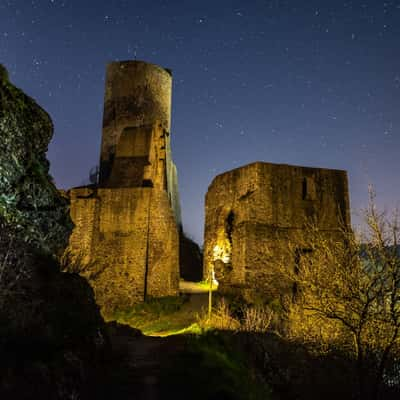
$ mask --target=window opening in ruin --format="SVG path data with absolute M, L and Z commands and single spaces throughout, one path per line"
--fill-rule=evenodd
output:
M 315 200 L 316 198 L 316 191 L 315 182 L 313 178 L 309 177 L 304 177 L 302 183 L 302 199 L 305 200 Z
M 142 187 L 149 187 L 153 188 L 154 187 L 153 182 L 151 179 L 144 179 L 142 182 Z
M 231 211 L 230 211 L 227 217 L 226 222 L 226 232 L 228 240 L 231 246 L 232 246 L 232 237 L 234 218 L 234 213 Z
M 302 199 L 305 200 L 306 200 L 307 194 L 307 182 L 306 178 L 303 178 L 302 187 Z

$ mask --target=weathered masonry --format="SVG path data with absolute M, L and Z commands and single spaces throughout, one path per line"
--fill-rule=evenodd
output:
M 350 226 L 349 200 L 347 176 L 346 171 L 313 168 L 256 162 L 217 176 L 210 185 L 206 197 L 206 211 L 203 274 L 208 277 L 210 267 L 214 267 L 222 291 L 237 291 L 251 300 L 261 296 L 268 299 L 272 299 L 279 295 L 279 285 L 273 273 L 274 255 L 283 254 L 289 243 L 300 239 L 308 223 L 312 222 L 326 235 L 335 236 L 339 229 Z M 297 255 L 288 256 L 288 267 L 294 262 Z M 308 251 L 299 247 L 299 251 Z
M 158 297 L 177 294 L 179 281 L 179 245 L 180 211 L 176 168 L 171 158 L 170 137 L 171 96 L 172 78 L 170 70 L 140 61 L 111 62 L 107 67 L 101 152 L 98 184 L 71 189 L 69 193 L 71 204 L 71 215 L 75 225 L 69 248 L 74 259 L 80 262 L 79 273 L 87 278 L 95 291 L 96 299 L 105 315 L 119 309 L 123 309 L 143 300 L 148 296 Z

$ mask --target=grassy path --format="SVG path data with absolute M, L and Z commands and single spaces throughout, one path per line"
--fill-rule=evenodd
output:
M 178 298 L 157 299 L 139 305 L 114 317 L 123 325 L 109 325 L 113 357 L 107 370 L 108 375 L 104 377 L 104 385 L 99 390 L 98 400 L 103 399 L 134 399 L 139 400 L 178 399 L 203 400 L 207 399 L 230 400 L 270 400 L 269 390 L 259 382 L 255 380 L 254 375 L 246 365 L 246 356 L 241 348 L 236 350 L 231 337 L 232 333 L 201 329 L 198 323 L 198 317 L 207 308 L 208 300 L 207 292 L 189 284 L 186 289 L 190 292 Z
M 115 329 L 111 336 L 113 352 L 115 358 L 109 367 L 96 399 L 141 400 L 162 400 L 167 399 L 182 400 L 186 399 L 195 400 L 215 399 L 222 400 L 269 400 L 270 396 L 267 388 L 257 381 L 247 367 L 243 355 L 234 351 L 228 337 L 224 333 L 214 332 L 209 332 L 202 335 L 174 335 L 166 337 L 155 337 L 140 335 L 136 331 L 129 328 Z

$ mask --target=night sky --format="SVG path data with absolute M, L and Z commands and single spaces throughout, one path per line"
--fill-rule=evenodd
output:
M 69 188 L 87 182 L 88 172 L 99 161 L 106 62 L 139 58 L 173 70 L 172 151 L 178 170 L 184 226 L 189 235 L 202 243 L 204 195 L 215 174 L 258 160 L 263 161 L 349 170 L 351 207 L 354 212 L 366 205 L 368 183 L 375 186 L 379 205 L 391 208 L 400 204 L 400 1 L 263 1 L 259 0 L 237 1 L 170 1 L 0 0 L 0 60 L 9 70 L 11 79 L 50 113 L 55 125 L 55 134 L 48 153 L 51 164 L 51 172 L 59 188 Z

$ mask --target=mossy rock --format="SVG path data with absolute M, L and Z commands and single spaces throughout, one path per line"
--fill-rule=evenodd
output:
M 50 117 L 35 101 L 9 82 L 7 70 L 0 64 L 0 212 L 0 216 L 9 224 L 18 229 L 20 236 L 27 242 L 32 244 L 48 253 L 55 254 L 61 253 L 66 246 L 73 226 L 69 213 L 69 206 L 67 200 L 59 194 L 49 173 L 49 163 L 46 157 L 48 145 L 53 135 L 53 124 Z
M 49 163 L 46 157 L 49 142 L 53 134 L 53 125 L 49 116 L 34 100 L 10 83 L 6 69 L 0 65 L 0 355 L 0 399 L 16 398 L 20 399 L 37 398 L 45 399 L 80 398 L 86 378 L 93 368 L 93 361 L 107 344 L 99 309 L 95 303 L 93 291 L 85 279 L 78 275 L 61 273 L 57 257 L 67 246 L 72 227 L 68 202 L 56 188 L 49 173 Z

